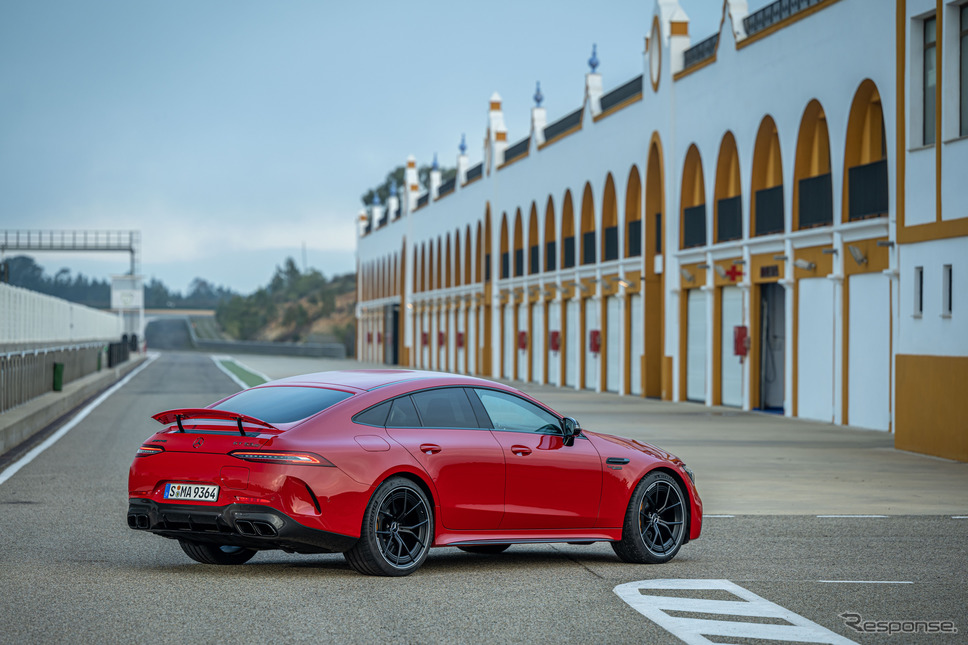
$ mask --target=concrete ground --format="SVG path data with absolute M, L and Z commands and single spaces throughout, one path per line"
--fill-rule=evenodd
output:
M 584 428 L 651 442 L 681 457 L 694 471 L 707 514 L 869 514 L 902 515 L 968 513 L 968 464 L 895 450 L 891 433 L 818 423 L 768 414 L 689 403 L 678 403 L 512 382 L 514 386 L 539 399 L 563 415 L 576 417 Z M 350 360 L 236 355 L 233 359 L 272 379 L 312 372 L 341 369 L 386 368 L 384 364 L 366 364 Z

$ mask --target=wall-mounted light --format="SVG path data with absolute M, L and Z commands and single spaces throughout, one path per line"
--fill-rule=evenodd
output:
M 746 261 L 745 259 L 739 258 L 741 259 L 734 259 L 732 262 L 733 265 L 743 265 L 747 262 Z
M 680 268 L 680 273 L 683 279 L 688 282 L 693 282 L 695 278 L 693 274 L 689 270 L 685 268 Z
M 838 253 L 837 249 L 831 248 L 826 248 L 821 250 L 822 254 L 829 255 L 835 255 Z
M 875 244 L 879 247 L 893 247 L 895 243 L 893 242 L 895 241 L 887 240 L 878 240 Z
M 867 258 L 860 248 L 854 245 L 848 244 L 847 247 L 851 255 L 855 262 L 859 265 L 863 265 L 867 263 Z
M 721 265 L 717 264 L 713 266 L 716 273 L 721 279 L 725 279 L 727 276 L 727 272 Z
M 697 269 L 705 270 L 710 268 L 710 265 L 705 263 L 703 263 L 697 265 Z
M 786 261 L 788 258 L 788 256 L 784 254 L 773 255 L 773 259 L 777 261 Z
M 794 259 L 794 265 L 798 268 L 805 270 L 811 271 L 816 268 L 816 263 L 802 259 Z

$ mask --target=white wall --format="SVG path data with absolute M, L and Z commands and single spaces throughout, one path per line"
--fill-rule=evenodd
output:
M 0 343 L 66 343 L 88 341 L 120 341 L 122 334 L 122 320 L 120 315 L 97 310 L 47 295 L 0 283 Z

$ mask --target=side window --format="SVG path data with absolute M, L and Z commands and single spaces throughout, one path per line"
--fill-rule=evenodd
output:
M 388 401 L 379 404 L 359 413 L 353 417 L 353 421 L 358 424 L 383 427 L 386 421 L 391 404 L 392 402 Z
M 420 427 L 420 421 L 413 403 L 408 395 L 393 400 L 386 423 L 386 427 Z
M 551 434 L 561 434 L 558 418 L 530 402 L 515 396 L 499 391 L 484 389 L 474 389 L 478 396 L 490 419 L 495 430 L 506 430 L 524 432 L 539 432 Z
M 474 428 L 479 427 L 477 421 L 463 388 L 444 388 L 413 393 L 411 396 L 421 418 L 423 427 L 456 428 Z

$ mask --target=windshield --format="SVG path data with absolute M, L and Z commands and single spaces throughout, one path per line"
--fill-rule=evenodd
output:
M 350 393 L 314 387 L 288 386 L 272 386 L 247 390 L 215 406 L 214 409 L 230 411 L 250 416 L 273 424 L 280 423 L 292 423 L 310 417 L 351 396 Z

